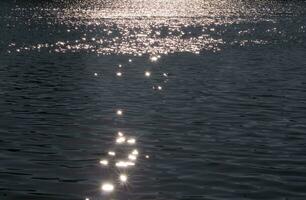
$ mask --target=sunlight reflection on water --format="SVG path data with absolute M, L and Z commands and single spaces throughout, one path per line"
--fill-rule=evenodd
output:
M 86 52 L 106 55 L 109 54 L 130 54 L 136 56 L 141 56 L 148 53 L 152 62 L 156 62 L 160 58 L 159 55 L 180 52 L 189 52 L 197 54 L 204 50 L 219 51 L 222 47 L 228 43 L 241 45 L 256 44 L 265 44 L 269 41 L 251 37 L 255 30 L 250 29 L 238 31 L 237 35 L 249 36 L 228 42 L 221 36 L 226 33 L 226 27 L 236 24 L 260 21 L 266 21 L 272 25 L 275 22 L 273 17 L 266 17 L 267 9 L 263 6 L 257 6 L 256 2 L 250 3 L 242 1 L 222 0 L 211 0 L 207 1 L 199 0 L 190 0 L 192 1 L 180 0 L 173 1 L 167 0 L 155 0 L 151 1 L 147 0 L 107 1 L 88 1 L 67 5 L 63 8 L 53 7 L 54 8 L 44 7 L 26 8 L 16 8 L 12 11 L 21 17 L 26 17 L 27 13 L 31 11 L 35 13 L 26 23 L 39 23 L 43 20 L 47 20 L 48 26 L 50 30 L 49 36 L 52 37 L 59 33 L 63 35 L 62 39 L 54 42 L 47 41 L 28 43 L 22 45 L 14 43 L 10 43 L 8 52 L 37 51 L 47 50 L 51 52 L 58 52 L 62 53 L 73 52 Z M 271 15 L 282 8 L 276 3 L 269 11 Z M 53 30 L 58 26 L 66 28 L 55 31 Z M 225 27 L 225 31 L 219 29 L 219 25 Z
M 134 145 L 136 141 L 133 137 L 132 139 L 127 140 L 127 142 L 131 141 L 130 142 L 129 144 L 133 144 L 133 148 L 132 149 L 128 146 L 124 146 L 124 150 L 122 154 L 118 154 L 114 151 L 112 151 L 108 152 L 108 155 L 112 157 L 116 156 L 115 161 L 116 162 L 112 161 L 110 164 L 109 161 L 105 159 L 101 160 L 100 163 L 101 164 L 105 166 L 109 166 L 110 168 L 115 167 L 117 167 L 119 171 L 119 175 L 118 179 L 119 179 L 121 185 L 127 183 L 128 177 L 128 168 L 134 167 L 136 165 L 136 161 L 139 154 L 138 150 L 136 149 L 135 149 Z M 109 180 L 111 181 L 104 182 L 101 187 L 101 188 L 103 192 L 108 194 L 112 192 L 113 192 L 116 187 L 115 183 L 114 185 L 115 180 Z M 121 132 L 119 132 L 119 136 L 116 140 L 115 146 L 118 145 L 124 145 L 125 139 L 126 141 L 124 134 Z M 125 160 L 123 160 L 124 158 L 124 154 L 128 153 L 126 152 L 130 152 Z M 120 171 L 120 169 L 124 169 L 124 171 Z M 85 198 L 89 199 L 88 197 Z M 117 159 L 120 158 L 119 160 Z
M 6 52 L 20 54 L 29 51 L 46 51 L 51 54 L 55 52 L 61 54 L 78 52 L 83 53 L 92 53 L 96 55 L 125 54 L 134 55 L 123 61 L 113 60 L 115 68 L 110 74 L 118 80 L 118 85 L 129 78 L 128 67 L 132 64 L 138 65 L 136 56 L 146 56 L 152 65 L 158 65 L 167 54 L 183 52 L 198 54 L 204 51 L 220 51 L 223 47 L 270 44 L 284 39 L 296 42 L 305 32 L 305 25 L 300 25 L 304 22 L 298 22 L 288 29 L 285 22 L 285 29 L 274 16 L 284 11 L 283 16 L 294 15 L 297 9 L 284 8 L 274 1 L 261 1 L 265 3 L 245 1 L 223 0 L 173 0 L 115 0 L 113 1 L 84 1 L 62 7 L 53 6 L 31 7 L 16 7 L 11 10 L 11 15 L 4 19 L 7 26 L 7 30 L 16 28 L 17 32 L 23 28 L 27 29 L 21 37 L 13 34 Z M 138 147 L 143 146 L 142 142 L 136 130 L 127 133 L 119 131 L 110 141 L 114 144 L 109 148 L 104 148 L 105 155 L 101 157 L 94 154 L 97 158 L 97 164 L 105 174 L 111 176 L 102 178 L 93 190 L 97 189 L 104 194 L 116 194 L 126 190 L 125 186 L 131 186 L 136 177 L 131 171 L 139 168 L 144 162 L 143 158 L 149 159 L 152 155 L 144 153 L 147 149 Z M 159 74 L 152 67 L 145 66 L 139 76 L 147 82 L 142 86 L 150 88 L 150 92 L 163 93 L 167 90 L 167 82 L 172 73 L 163 72 Z M 119 123 L 125 119 L 127 113 L 135 108 L 126 106 L 125 102 L 114 102 L 113 109 L 110 115 Z M 96 70 L 90 72 L 90 76 L 96 79 L 107 78 L 107 73 Z M 167 143 L 161 144 L 156 140 L 156 155 L 160 149 L 167 148 Z M 159 112 L 153 109 L 141 109 L 141 112 Z M 219 93 L 218 88 L 202 94 Z M 194 187 L 203 186 L 198 184 L 197 176 L 193 175 L 195 180 Z M 97 199 L 94 195 L 87 195 L 86 200 Z M 193 85 L 184 84 L 185 90 L 190 90 Z M 195 77 L 184 76 L 185 71 L 180 71 L 182 76 L 190 79 L 186 82 Z M 197 96 L 199 92 L 194 95 L 194 100 L 202 102 Z M 187 177 L 189 176 L 178 172 L 174 175 Z M 142 174 L 142 178 L 150 178 L 147 174 Z M 194 124 L 203 125 L 202 121 Z M 189 157 L 183 157 L 185 162 Z M 158 179 L 158 175 L 151 178 Z M 130 95 L 121 95 L 127 98 Z M 153 81 L 158 75 L 159 79 Z M 168 171 L 167 167 L 161 169 Z M 206 90 L 201 87 L 201 92 Z M 220 79 L 214 79 L 215 83 Z M 89 181 L 95 180 L 89 177 Z M 198 66 L 203 66 L 200 62 Z M 202 187 L 197 190 L 202 191 Z M 102 198 L 98 194 L 98 199 Z
M 140 158 L 139 148 L 137 146 L 138 136 L 134 135 L 128 134 L 122 131 L 118 131 L 115 136 L 113 145 L 109 148 L 112 149 L 108 151 L 106 157 L 102 158 L 99 162 L 103 168 L 101 169 L 108 171 L 108 179 L 106 176 L 101 186 L 102 195 L 110 195 L 116 191 L 126 190 L 126 186 L 130 186 L 132 181 L 128 181 L 133 179 L 133 175 L 129 172 L 140 163 L 144 161 Z M 126 118 L 125 114 L 122 109 L 116 109 L 116 118 Z M 151 71 L 144 71 L 144 78 L 148 78 L 152 79 L 154 77 Z M 168 79 L 168 74 L 164 72 L 158 75 L 158 76 L 165 78 L 163 79 Z M 156 56 L 157 59 L 147 58 L 152 62 L 156 62 L 162 56 Z M 86 200 L 92 200 L 101 197 L 93 196 L 91 197 L 85 197 Z M 147 154 L 142 156 L 147 159 L 151 157 Z M 155 86 L 158 90 L 162 89 L 161 85 Z M 127 62 L 131 62 L 132 60 L 128 58 Z M 120 63 L 118 66 L 123 67 Z M 114 75 L 118 76 L 118 72 Z M 158 81 L 164 81 L 162 79 Z M 147 86 L 150 87 L 150 85 Z

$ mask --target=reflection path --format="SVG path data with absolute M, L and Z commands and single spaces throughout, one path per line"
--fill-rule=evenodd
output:
M 102 169 L 103 170 L 107 170 L 107 177 L 101 181 L 100 189 L 102 197 L 104 197 L 107 199 L 113 199 L 117 191 L 124 191 L 128 189 L 130 184 L 129 180 L 133 178 L 131 171 L 140 164 L 141 159 L 138 158 L 142 157 L 149 160 L 150 156 L 141 154 L 137 144 L 138 142 L 137 138 L 135 135 L 122 131 L 118 131 L 114 136 L 114 142 L 112 147 L 106 151 L 106 156 L 100 159 L 99 163 Z M 123 118 L 126 110 L 121 108 L 117 108 L 114 112 L 115 112 L 116 118 Z M 124 68 L 122 64 L 118 64 L 118 70 L 114 74 L 119 77 L 124 76 L 123 68 Z M 143 78 L 150 79 L 155 75 L 151 71 L 145 70 Z M 160 84 L 153 84 L 153 81 L 151 81 L 152 89 L 160 92 L 163 88 Z M 168 78 L 168 73 L 163 72 L 163 73 L 158 75 L 163 77 L 162 82 L 167 84 Z M 160 56 L 154 56 L 149 58 L 151 62 L 157 62 Z M 100 197 L 85 197 L 85 200 L 89 200 L 100 199 Z M 131 58 L 126 62 L 130 63 L 133 62 Z M 93 73 L 94 76 L 98 76 L 98 73 Z

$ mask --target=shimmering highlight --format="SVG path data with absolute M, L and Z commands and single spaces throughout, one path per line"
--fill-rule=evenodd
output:
M 110 183 L 103 183 L 102 187 L 100 188 L 105 192 L 112 192 L 114 189 L 114 185 Z

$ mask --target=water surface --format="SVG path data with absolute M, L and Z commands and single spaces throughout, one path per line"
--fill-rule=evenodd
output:
M 306 195 L 306 159 L 305 154 L 306 132 L 306 59 L 305 55 L 306 3 L 302 1 L 177 0 L 53 1 L 18 1 L 4 1 L 0 2 L 0 95 L 0 199 L 8 200 L 31 199 L 57 200 L 71 199 L 168 200 L 230 199 L 304 199 Z M 125 169 L 118 169 L 115 163 L 135 149 L 139 151 L 135 165 Z M 115 143 L 119 130 L 128 138 L 135 138 L 137 144 Z M 107 193 L 100 188 L 108 180 L 116 187 L 113 192 Z M 118 178 L 122 173 L 127 174 L 128 181 L 124 183 Z M 100 164 L 101 159 L 109 159 L 108 167 Z M 109 156 L 108 151 L 116 151 L 116 157 Z

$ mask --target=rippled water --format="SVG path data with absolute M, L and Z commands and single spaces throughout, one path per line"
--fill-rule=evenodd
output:
M 0 149 L 0 199 L 8 200 L 33 199 L 56 200 L 67 199 L 152 200 L 245 199 L 306 199 L 306 103 L 306 1 L 199 0 L 147 0 L 27 1 L 0 1 Z

